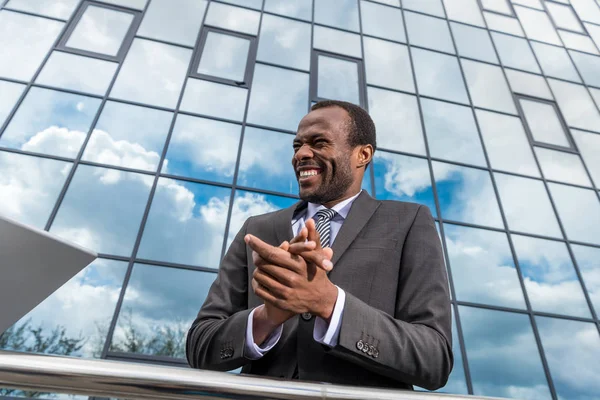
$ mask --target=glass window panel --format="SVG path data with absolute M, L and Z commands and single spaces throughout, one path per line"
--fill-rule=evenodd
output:
M 568 238 L 572 240 L 596 244 L 600 244 L 600 225 L 596 222 L 600 220 L 600 204 L 597 196 L 594 191 L 553 183 L 549 183 L 548 186 Z
M 307 2 L 304 0 L 266 0 L 264 7 L 265 11 L 296 18 L 302 19 L 308 21 L 312 21 L 312 2 Z
M 335 53 L 342 54 L 357 58 L 362 58 L 361 40 L 360 35 L 325 27 L 317 26 L 313 26 L 313 46 L 315 49 L 319 49 Z
M 3 349 L 24 352 L 43 353 L 67 356 L 76 356 L 90 358 L 100 358 L 119 295 L 127 267 L 127 262 L 102 259 L 97 259 L 71 279 L 27 314 L 4 334 L 3 339 L 7 344 Z
M 576 261 L 583 278 L 585 285 L 593 306 L 597 314 L 600 309 L 600 249 L 596 248 L 578 245 L 571 245 L 572 250 Z
M 421 103 L 425 127 L 428 140 L 430 153 L 432 157 L 473 164 L 481 166 L 486 166 L 484 154 L 471 108 L 433 100 L 421 98 Z
M 481 0 L 482 5 L 484 9 L 501 13 L 512 15 L 512 11 L 507 1 L 508 0 Z
M 377 141 L 378 147 L 392 150 L 396 150 L 424 155 L 426 154 L 422 130 L 417 101 L 415 96 L 369 87 L 368 90 L 368 97 L 370 114 L 375 123 L 377 130 Z
M 420 46 L 451 53 L 455 53 L 448 25 L 446 20 L 410 12 L 405 12 L 406 25 L 411 45 Z
M 78 4 L 80 0 L 55 0 L 50 2 L 35 0 L 10 0 L 7 6 L 12 9 L 25 11 L 33 13 L 47 16 L 65 20 L 69 19 L 75 8 Z
M 580 81 L 577 73 L 565 49 L 540 43 L 532 42 L 532 47 L 545 75 L 578 82 Z
M 600 363 L 597 362 L 600 357 L 600 337 L 596 326 L 592 323 L 574 321 L 545 317 L 536 316 L 536 321 L 552 378 L 558 397 L 562 399 L 592 399 L 600 393 L 600 382 L 597 378 L 600 373 Z
M 579 156 L 575 154 L 537 147 L 534 148 L 543 173 L 546 179 L 559 181 L 590 187 L 591 183 L 587 175 Z
M 51 86 L 79 91 L 103 96 L 107 91 L 119 64 L 113 62 L 61 52 L 53 52 L 36 80 L 36 83 Z
M 401 10 L 380 5 L 367 1 L 361 0 L 360 4 L 363 34 L 370 35 L 397 41 L 405 42 L 406 38 L 404 28 L 404 24 Z
M 529 399 L 551 399 L 539 352 L 533 333 L 529 317 L 525 314 L 521 314 L 459 306 L 459 310 L 474 394 L 486 396 Z
M 388 5 L 396 7 L 400 7 L 399 2 L 401 0 L 372 0 L 379 3 Z
M 532 74 L 519 71 L 515 71 L 510 69 L 505 69 L 505 73 L 513 92 L 525 94 L 531 96 L 547 99 L 552 101 L 554 99 L 546 81 L 542 76 Z
M 269 66 L 257 64 L 254 71 L 253 88 L 250 97 L 247 121 L 253 123 L 270 127 L 290 130 L 295 132 L 300 121 L 307 112 L 308 102 L 309 75 L 307 74 Z
M 586 29 L 588 34 L 593 40 L 598 48 L 600 48 L 600 27 L 599 25 L 595 25 L 588 23 L 584 23 Z
M 476 114 L 492 168 L 536 177 L 540 176 L 531 148 L 524 129 L 520 119 L 518 118 L 481 110 L 476 110 Z
M 4 10 L 0 12 L 0 47 L 2 51 L 0 55 L 0 76 L 9 78 L 29 81 L 33 76 L 56 40 L 63 27 L 64 23 Z
M 568 125 L 573 127 L 596 131 L 600 131 L 600 114 L 588 92 L 584 86 L 569 83 L 550 79 L 548 81 L 557 101 L 559 107 Z
M 449 19 L 465 23 L 482 27 L 486 27 L 477 0 L 443 0 L 448 18 Z
M 466 90 L 458 61 L 456 57 L 425 50 L 414 48 L 412 50 L 413 60 L 415 67 L 416 79 L 420 94 L 463 103 L 468 104 L 469 102 Z
M 262 6 L 262 0 L 223 0 L 224 2 L 233 4 L 241 6 L 255 9 L 260 10 Z
M 513 98 L 504 76 L 500 67 L 463 59 L 461 60 L 472 101 L 475 106 L 497 110 L 515 114 L 517 113 Z
M 120 311 L 110 349 L 112 351 L 147 354 L 178 358 L 185 358 L 186 335 L 190 324 L 195 318 L 204 301 L 212 283 L 217 275 L 213 273 L 139 264 L 134 265 Z
M 314 0 L 314 22 L 343 29 L 359 32 L 359 14 L 357 0 L 339 0 L 335 2 L 331 2 L 330 0 Z
M 453 22 L 450 23 L 458 52 L 461 56 L 477 59 L 493 63 L 498 63 L 498 59 L 488 32 L 486 30 L 474 27 Z
M 512 238 L 528 295 L 533 310 L 561 314 L 590 318 L 590 312 L 579 280 L 577 276 L 565 243 L 517 235 L 513 235 Z
M 289 134 L 250 127 L 246 127 L 244 137 L 237 181 L 238 186 L 242 186 L 298 195 L 298 184 L 291 161 L 294 154 L 292 144 L 293 136 Z M 272 156 L 264 158 L 265 150 Z
M 162 173 L 227 183 L 232 183 L 241 131 L 241 125 L 222 122 L 209 119 L 194 117 L 180 114 L 174 127 L 165 161 L 162 168 Z
M 250 40 L 248 39 L 235 36 L 212 31 L 208 31 L 197 70 L 197 74 L 204 74 L 235 81 L 245 83 L 245 77 L 250 46 Z
M 555 3 L 550 1 L 545 1 L 546 5 L 549 12 L 557 27 L 567 29 L 584 33 L 584 32 L 580 23 L 572 8 L 571 7 Z
M 109 3 L 121 6 L 123 6 L 140 10 L 144 9 L 145 6 L 148 0 L 101 0 L 105 3 Z
M 485 19 L 490 30 L 495 30 L 507 33 L 518 36 L 524 37 L 525 35 L 522 29 L 518 19 L 496 14 L 489 12 L 483 12 Z
M 103 168 L 80 165 L 77 170 L 72 180 L 50 231 L 59 236 L 100 253 L 127 256 L 131 254 L 153 182 L 153 176 Z
M 40 229 L 44 228 L 69 172 L 72 164 L 65 162 L 37 157 L 23 155 L 0 151 L 0 204 L 1 214 L 25 224 L 34 226 Z
M 152 203 L 142 238 L 138 254 L 139 258 L 214 268 L 218 268 L 220 260 L 226 222 L 230 201 L 231 189 L 165 178 L 160 178 L 157 187 Z
M 458 226 L 445 223 L 444 228 L 447 249 L 451 268 L 457 300 L 462 301 L 525 309 L 526 307 L 521 286 L 507 238 L 506 233 Z
M 322 55 L 318 55 L 318 82 L 317 97 L 322 98 L 340 100 L 351 102 L 355 104 L 360 104 L 359 85 L 359 75 L 358 64 L 355 62 L 326 56 Z
M 590 93 L 594 101 L 600 110 L 600 89 L 592 88 L 594 87 L 588 87 Z
M 150 171 L 156 171 L 160 160 L 167 135 L 169 131 L 173 113 L 108 101 L 104 108 L 96 126 L 93 131 L 82 158 L 88 161 L 104 164 L 131 168 Z
M 512 3 L 515 4 L 525 5 L 526 6 L 540 10 L 544 10 L 544 8 L 540 1 L 541 0 L 511 0 Z
M 231 216 L 229 230 L 227 238 L 227 246 L 228 248 L 236 235 L 242 227 L 244 223 L 249 217 L 263 214 L 292 206 L 299 200 L 290 198 L 272 195 L 261 194 L 242 190 L 236 190 Z
M 523 111 L 524 116 L 534 141 L 552 144 L 559 146 L 571 147 L 565 133 L 564 129 L 556 110 L 552 104 L 535 101 L 519 98 L 519 102 Z
M 214 2 L 211 2 L 210 4 L 208 13 L 206 17 L 205 24 L 252 35 L 257 35 L 260 21 L 260 13 L 255 11 L 250 10 Z
M 405 9 L 417 11 L 440 17 L 445 18 L 444 7 L 441 0 L 403 0 L 402 3 L 403 8 Z
M 596 24 L 600 24 L 600 6 L 592 0 L 570 0 L 573 7 L 581 20 L 592 22 Z
M 415 91 L 413 80 L 409 54 L 407 46 L 386 41 L 366 37 L 363 38 L 365 55 L 366 78 L 367 83 L 391 88 L 413 92 Z
M 569 51 L 574 62 L 582 76 L 585 83 L 588 85 L 600 87 L 600 57 L 582 53 L 574 51 Z M 598 128 L 600 131 L 600 126 Z
M 554 28 L 550 19 L 546 13 L 542 11 L 539 11 L 524 7 L 515 6 L 514 9 L 527 35 L 531 39 L 536 40 L 560 46 L 561 42 L 559 37 Z
M 104 7 L 98 7 L 93 5 L 89 5 L 84 12 L 65 44 L 65 46 L 82 50 L 104 54 L 111 56 L 116 56 L 121 48 L 126 35 L 130 28 L 134 18 L 132 13 L 118 11 Z
M 494 32 L 491 33 L 491 34 L 503 65 L 505 66 L 537 73 L 541 73 L 539 67 L 527 40 Z
M 259 39 L 257 58 L 259 60 L 300 69 L 309 70 L 310 64 L 311 28 L 310 24 L 296 21 L 289 19 L 265 14 L 262 21 Z
M 192 50 L 142 39 L 135 39 L 124 61 L 111 92 L 111 97 L 121 98 L 127 100 L 145 103 L 164 107 L 175 108 L 181 91 L 191 57 Z
M 0 80 L 0 127 L 2 126 L 19 99 L 25 89 L 25 85 Z
M 373 164 L 375 179 L 376 195 L 378 200 L 394 200 L 414 202 L 428 206 L 433 215 L 436 216 L 436 210 L 431 180 L 430 170 L 426 159 L 419 158 L 396 154 L 388 153 L 384 151 L 376 151 Z
M 35 152 L 67 157 L 76 157 L 85 138 L 100 104 L 101 100 L 84 96 L 33 87 L 29 91 L 0 139 L 0 145 Z
M 570 49 L 578 50 L 584 52 L 600 55 L 600 53 L 594 44 L 590 37 L 576 33 L 560 30 L 558 30 L 560 36 L 565 46 Z
M 189 78 L 183 97 L 180 108 L 185 111 L 196 113 L 203 115 L 218 117 L 239 121 L 243 120 L 248 90 L 243 88 L 227 85 L 196 79 Z
M 496 197 L 488 171 L 464 167 L 435 161 L 432 162 L 441 212 L 444 219 L 501 228 L 503 225 Z
M 176 8 L 170 0 L 152 0 L 144 15 L 144 18 L 137 33 L 139 35 L 175 43 L 191 46 L 195 45 L 198 34 L 207 6 L 208 2 L 204 0 L 188 0 L 178 1 Z
M 558 223 L 545 187 L 542 181 L 503 174 L 498 173 L 494 173 L 494 175 L 509 229 L 516 231 L 562 238 Z
M 574 138 L 578 148 L 590 174 L 597 188 L 600 187 L 600 157 L 597 156 L 600 154 L 600 135 L 588 132 L 580 131 L 572 128 L 571 132 Z

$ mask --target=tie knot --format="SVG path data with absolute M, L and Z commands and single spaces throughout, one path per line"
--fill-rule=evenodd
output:
M 315 214 L 314 218 L 316 222 L 327 222 L 329 221 L 337 214 L 335 210 L 325 208 L 320 210 Z

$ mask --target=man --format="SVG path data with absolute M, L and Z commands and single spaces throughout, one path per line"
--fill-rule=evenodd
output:
M 410 203 L 375 200 L 360 188 L 363 176 L 376 148 L 375 127 L 367 112 L 353 104 L 337 101 L 324 101 L 316 104 L 300 123 L 294 142 L 293 164 L 299 184 L 301 202 L 290 208 L 249 218 L 235 238 L 223 260 L 217 278 L 188 334 L 186 354 L 191 367 L 226 371 L 242 367 L 243 373 L 336 383 L 412 389 L 416 385 L 433 390 L 445 385 L 453 364 L 451 345 L 451 316 L 447 280 L 440 243 L 431 214 L 427 207 Z

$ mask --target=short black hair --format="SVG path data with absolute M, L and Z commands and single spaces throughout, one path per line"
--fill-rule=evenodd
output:
M 371 144 L 374 151 L 376 148 L 376 130 L 374 122 L 366 110 L 359 106 L 348 102 L 336 100 L 325 100 L 318 102 L 311 107 L 311 111 L 329 107 L 337 106 L 345 110 L 349 115 L 350 119 L 348 137 L 348 143 L 352 149 L 357 146 Z

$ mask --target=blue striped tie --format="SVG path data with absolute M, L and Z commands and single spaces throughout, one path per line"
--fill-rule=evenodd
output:
M 329 247 L 330 245 L 330 236 L 331 238 L 330 223 L 331 219 L 336 215 L 336 211 L 329 209 L 323 209 L 318 211 L 313 218 L 316 223 L 316 229 L 319 234 L 321 244 L 322 248 Z

